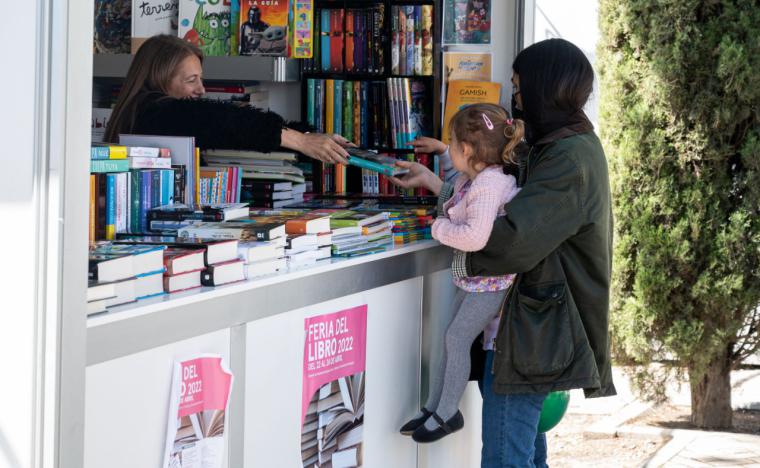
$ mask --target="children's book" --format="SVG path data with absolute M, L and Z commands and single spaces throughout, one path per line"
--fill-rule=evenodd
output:
M 499 83 L 456 80 L 448 83 L 448 88 L 444 114 L 444 125 L 442 135 L 442 141 L 448 143 L 450 139 L 450 131 L 449 126 L 451 119 L 456 112 L 467 105 L 478 103 L 486 103 L 499 104 L 501 86 Z
M 292 32 L 289 35 L 289 50 L 288 57 L 304 59 L 313 57 L 314 9 L 314 0 L 293 0 L 290 12 L 290 19 L 289 30 Z
M 126 54 L 130 53 L 130 40 L 132 9 L 132 0 L 95 0 L 94 5 L 94 52 L 106 54 Z
M 178 4 L 179 0 L 133 0 L 132 7 L 131 53 L 135 54 L 143 42 L 154 35 L 165 34 L 176 36 L 178 28 Z
M 203 52 L 205 56 L 225 56 L 230 55 L 231 30 L 230 26 L 231 4 L 225 1 L 211 2 L 200 2 L 196 0 L 179 0 L 179 25 L 178 29 L 179 37 L 198 46 Z
M 287 52 L 287 47 L 289 4 L 288 0 L 240 0 L 239 55 L 264 55 L 285 56 Z
M 443 44 L 490 44 L 491 18 L 491 0 L 444 0 L 444 14 L 443 21 L 444 25 Z

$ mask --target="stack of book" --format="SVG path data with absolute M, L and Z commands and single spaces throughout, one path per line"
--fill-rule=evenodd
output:
M 364 255 L 384 251 L 391 242 L 391 231 L 392 225 L 388 220 L 388 212 L 372 213 L 364 213 L 348 210 L 334 212 L 331 216 L 330 221 L 333 234 L 332 256 L 345 257 Z
M 172 204 L 175 199 L 182 200 L 185 196 L 185 172 L 183 166 L 172 166 L 169 149 L 162 148 L 111 145 L 91 146 L 90 189 L 90 199 L 89 206 L 90 214 L 89 237 L 91 242 L 99 240 L 113 240 L 116 233 L 136 233 L 147 232 L 147 212 L 153 207 Z
M 270 241 L 248 241 L 240 242 L 239 247 L 239 257 L 245 262 L 244 270 L 247 279 L 268 275 L 283 271 L 287 268 L 287 263 L 284 250 L 286 242 L 284 236 Z
M 288 182 L 267 181 L 263 181 L 252 179 L 244 179 L 241 189 L 241 199 L 249 203 L 252 207 L 261 208 L 277 209 L 291 204 L 303 201 L 305 189 L 305 184 Z
M 88 281 L 87 300 L 87 316 L 107 311 L 108 301 L 116 298 L 116 284 L 113 282 L 90 280 Z
M 147 231 L 154 233 L 166 235 L 176 235 L 178 230 L 183 227 L 200 222 L 216 222 L 227 221 L 247 217 L 249 209 L 247 203 L 227 203 L 212 205 L 194 205 L 176 204 L 157 207 L 149 211 L 147 217 Z
M 292 217 L 286 221 L 285 228 L 287 235 L 287 240 L 285 252 L 289 268 L 294 269 L 315 264 L 318 260 L 330 258 L 332 242 L 331 224 L 329 215 L 314 212 Z
M 132 245 L 118 244 L 106 241 L 91 244 L 89 252 L 89 280 L 101 282 L 115 282 L 115 297 L 106 301 L 107 307 L 154 296 L 164 294 L 163 283 L 164 264 L 163 257 L 164 245 Z M 126 284 L 131 280 L 133 284 Z
M 216 150 L 208 150 L 202 153 L 207 167 L 239 167 L 242 172 L 241 177 L 245 179 L 285 181 L 289 181 L 297 183 L 305 183 L 303 170 L 293 164 L 297 161 L 295 153 L 285 152 L 275 152 L 265 153 L 254 151 Z

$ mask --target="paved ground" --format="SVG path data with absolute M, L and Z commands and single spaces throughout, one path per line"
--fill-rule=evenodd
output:
M 663 438 L 668 440 L 642 467 L 710 467 L 714 466 L 755 467 L 760 468 L 760 435 L 678 429 L 626 424 L 646 411 L 652 411 L 651 406 L 636 399 L 629 388 L 627 379 L 620 368 L 613 370 L 618 393 L 615 397 L 585 400 L 581 391 L 572 391 L 569 414 L 604 415 L 583 434 L 588 438 L 620 437 L 641 438 Z M 760 371 L 737 371 L 732 374 L 732 404 L 735 409 L 760 410 Z M 668 392 L 671 403 L 675 405 L 688 405 L 690 401 L 687 385 L 671 387 Z

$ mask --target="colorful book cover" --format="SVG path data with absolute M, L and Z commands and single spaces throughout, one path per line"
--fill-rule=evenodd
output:
M 130 54 L 131 44 L 132 0 L 94 0 L 94 52 L 106 54 Z
M 453 80 L 486 81 L 491 81 L 492 55 L 488 52 L 483 53 L 461 52 L 443 52 L 444 79 L 444 83 Z
M 415 16 L 414 14 L 415 8 L 412 4 L 405 7 L 406 21 L 405 37 L 406 53 L 406 59 L 405 74 L 409 75 L 414 74 L 415 52 Z
M 179 0 L 133 0 L 132 7 L 131 54 L 135 54 L 144 41 L 153 36 L 161 34 L 177 35 L 178 27 L 178 6 Z
M 294 58 L 304 59 L 313 57 L 313 50 L 314 16 L 313 17 L 314 4 L 314 0 L 294 0 L 292 8 L 290 12 L 291 18 L 289 29 L 291 32 L 289 39 L 290 50 L 288 55 Z
M 422 75 L 422 24 L 422 7 L 419 5 L 414 6 L 414 75 Z
M 444 25 L 443 44 L 490 44 L 491 16 L 491 0 L 444 0 L 444 16 L 443 21 Z
M 363 465 L 363 434 L 365 399 L 366 365 L 367 304 L 337 312 L 306 318 L 304 324 L 305 334 L 303 370 L 301 425 L 301 458 L 303 467 L 330 466 L 359 467 Z
M 501 86 L 500 83 L 457 80 L 449 82 L 444 114 L 444 126 L 442 136 L 442 141 L 448 143 L 450 139 L 449 130 L 449 124 L 451 119 L 456 112 L 467 105 L 478 103 L 486 103 L 499 104 Z
M 173 369 L 165 447 L 162 468 L 190 467 L 221 468 L 224 462 L 227 442 L 225 429 L 233 380 L 233 374 L 221 356 L 204 354 L 187 360 L 175 362 Z
M 407 64 L 406 41 L 407 34 L 406 19 L 406 8 L 401 5 L 398 9 L 398 37 L 399 59 L 399 74 L 403 75 L 407 73 Z
M 195 0 L 180 0 L 179 13 L 179 37 L 198 46 L 203 52 L 205 56 L 225 56 L 230 55 L 230 42 L 231 36 L 230 23 L 231 7 L 229 2 L 222 1 L 216 2 L 199 2 Z
M 240 55 L 267 55 L 284 56 L 287 52 L 288 18 L 289 14 L 289 2 L 285 0 L 240 0 L 240 32 L 239 37 Z
M 399 63 L 399 23 L 398 12 L 399 8 L 397 5 L 393 5 L 391 11 L 391 73 L 395 75 L 400 74 Z
M 385 35 L 385 4 L 377 4 L 372 11 L 373 19 L 373 27 L 372 48 L 371 52 L 373 59 L 373 71 L 376 73 L 381 74 L 385 73 L 385 57 L 384 53 L 386 46 L 387 38 Z
M 433 132 L 433 117 L 431 113 L 430 104 L 432 100 L 431 90 L 429 90 L 424 81 L 411 79 L 410 82 L 410 93 L 411 97 L 410 108 L 410 120 L 412 139 L 421 136 L 432 136 Z
M 240 13 L 240 2 L 243 0 L 230 0 L 230 20 L 229 24 L 230 36 L 230 50 L 229 55 L 236 56 L 239 54 L 239 35 Z

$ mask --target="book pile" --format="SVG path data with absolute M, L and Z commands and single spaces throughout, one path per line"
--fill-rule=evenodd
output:
M 342 377 L 323 386 L 314 396 L 307 410 L 302 430 L 301 445 L 302 462 L 304 466 L 337 467 L 349 467 L 362 466 L 363 422 L 365 393 L 364 372 L 346 377 Z
M 330 222 L 333 233 L 332 255 L 339 257 L 351 257 L 384 251 L 391 242 L 391 231 L 392 225 L 388 220 L 388 213 L 384 212 L 372 213 L 364 213 L 348 210 L 334 212 L 331 216 Z
M 263 181 L 273 180 L 278 181 L 290 181 L 296 183 L 304 183 L 305 179 L 302 169 L 294 165 L 297 159 L 295 153 L 287 152 L 275 152 L 265 153 L 254 151 L 220 150 L 207 150 L 202 153 L 206 166 L 219 168 L 240 167 L 242 178 Z
M 286 242 L 284 236 L 267 241 L 246 241 L 240 242 L 238 250 L 239 256 L 244 261 L 244 269 L 246 278 L 249 279 L 272 274 L 283 271 L 287 268 L 287 262 L 284 251 Z
M 263 181 L 252 179 L 244 179 L 241 191 L 241 199 L 249 203 L 252 207 L 261 208 L 277 209 L 295 203 L 303 202 L 306 188 L 306 184 L 287 182 L 267 181 Z
M 88 280 L 100 283 L 113 283 L 114 290 L 104 304 L 107 308 L 141 299 L 164 294 L 163 283 L 163 275 L 164 271 L 163 254 L 166 247 L 162 245 L 129 245 L 117 244 L 107 241 L 90 244 Z M 98 285 L 94 283 L 88 289 L 92 288 L 92 294 L 96 295 Z
M 184 166 L 177 165 L 173 166 L 170 151 L 166 148 L 115 145 L 91 146 L 90 189 L 89 209 L 90 213 L 89 236 L 90 242 L 115 239 L 115 233 L 134 233 L 147 232 L 147 212 L 153 207 L 172 204 L 175 199 L 182 200 L 185 196 L 185 173 Z
M 289 269 L 296 269 L 315 264 L 319 260 L 331 258 L 332 235 L 330 217 L 323 213 L 313 212 L 286 218 L 285 227 L 287 238 L 285 252 Z
M 147 231 L 165 235 L 176 235 L 178 230 L 183 227 L 201 222 L 216 222 L 227 221 L 247 217 L 248 213 L 247 203 L 227 203 L 214 205 L 196 205 L 176 204 L 156 207 L 147 213 Z

